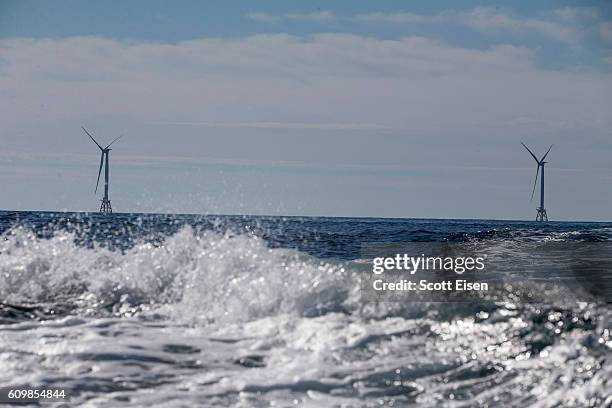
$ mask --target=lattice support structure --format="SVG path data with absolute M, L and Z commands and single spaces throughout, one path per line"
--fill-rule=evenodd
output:
M 537 210 L 536 221 L 548 221 L 547 213 L 545 208 L 538 208 Z
M 107 199 L 109 198 L 104 198 L 101 205 L 100 210 L 101 213 L 112 213 L 112 208 L 110 200 Z

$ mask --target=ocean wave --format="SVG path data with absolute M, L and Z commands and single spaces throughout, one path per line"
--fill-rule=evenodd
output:
M 529 228 L 518 227 L 509 227 L 486 229 L 480 231 L 472 232 L 451 233 L 447 239 L 452 242 L 461 242 L 466 241 L 470 242 L 489 241 L 530 242 L 539 242 L 553 240 L 557 241 L 576 242 L 612 242 L 612 228 L 606 227 L 583 229 L 555 231 L 553 226 L 547 229 Z
M 374 304 L 360 301 L 360 274 L 368 271 L 370 260 L 362 258 L 352 261 L 325 261 L 293 249 L 271 247 L 266 241 L 254 234 L 195 230 L 189 226 L 184 226 L 175 233 L 158 242 L 142 241 L 124 250 L 113 250 L 97 244 L 85 246 L 74 233 L 59 229 L 48 238 L 41 238 L 27 227 L 16 227 L 4 233 L 0 240 L 0 272 L 4 278 L 0 281 L 0 315 L 7 319 L 32 318 L 44 319 L 69 314 L 92 316 L 110 315 L 115 316 L 166 316 L 181 322 L 204 324 L 234 321 L 247 321 L 281 313 L 291 313 L 307 317 L 333 312 L 353 313 L 372 318 L 425 316 L 432 313 L 449 318 L 473 313 L 475 309 L 484 310 L 508 302 L 528 303 L 541 302 L 556 306 L 565 305 L 569 299 L 579 300 L 590 299 L 584 285 L 567 286 L 567 276 L 552 276 L 546 265 L 538 266 L 543 252 L 532 254 L 533 248 L 547 242 L 488 241 L 484 246 L 480 243 L 479 250 L 490 256 L 489 261 L 525 258 L 522 264 L 517 261 L 503 263 L 506 267 L 479 278 L 500 281 L 488 295 L 470 302 L 442 304 L 432 307 L 430 302 L 415 295 L 411 301 Z M 527 266 L 536 268 L 524 283 L 525 273 L 514 271 Z
M 71 389 L 74 405 L 104 406 L 193 405 L 242 406 L 267 405 L 353 406 L 406 405 L 437 406 L 444 404 L 526 406 L 604 406 L 612 401 L 607 391 L 612 386 L 609 360 L 612 348 L 610 308 L 605 305 L 570 301 L 555 293 L 538 303 L 523 302 L 515 286 L 500 299 L 460 303 L 407 302 L 395 303 L 361 303 L 358 275 L 369 262 L 326 261 L 293 249 L 274 248 L 255 234 L 197 230 L 186 225 L 159 241 L 152 242 L 142 239 L 124 250 L 82 243 L 74 233 L 59 229 L 44 239 L 27 227 L 14 227 L 0 236 L 0 321 L 1 364 L 12 384 L 40 384 Z M 518 249 L 509 241 L 489 243 L 499 255 Z
M 357 288 L 342 263 L 324 262 L 294 250 L 268 247 L 262 239 L 252 235 L 219 234 L 214 232 L 195 233 L 191 227 L 186 226 L 157 245 L 144 242 L 124 251 L 114 251 L 96 245 L 92 248 L 76 244 L 73 233 L 59 231 L 50 238 L 40 239 L 29 229 L 17 228 L 3 235 L 0 245 L 0 297 L 6 305 L 13 305 L 13 313 L 33 304 L 50 309 L 46 313 L 71 312 L 88 315 L 106 313 L 117 315 L 131 315 L 148 311 L 171 315 L 181 320 L 207 322 L 249 320 L 276 313 L 293 311 L 301 315 L 314 315 L 329 310 L 341 310 L 348 297 L 356 295 Z

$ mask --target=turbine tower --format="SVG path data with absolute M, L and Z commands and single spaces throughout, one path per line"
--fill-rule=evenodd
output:
M 548 221 L 547 213 L 544 204 L 544 167 L 546 163 L 545 159 L 552 147 L 552 144 L 542 158 L 539 161 L 534 154 L 525 144 L 521 142 L 521 143 L 527 150 L 535 160 L 537 164 L 537 168 L 536 175 L 532 192 L 531 201 L 534 195 L 539 173 L 541 167 L 540 188 L 540 205 L 537 209 L 536 221 Z
M 101 158 L 100 162 L 99 171 L 96 184 L 95 193 L 97 193 L 98 186 L 103 165 L 105 163 L 104 197 L 103 197 L 101 206 L 99 211 L 102 213 L 112 213 L 111 203 L 108 196 L 109 180 L 109 158 L 110 146 L 116 141 L 123 136 L 120 136 L 115 139 L 109 144 L 104 148 L 100 145 L 84 127 L 81 127 L 84 131 L 99 148 L 101 151 Z

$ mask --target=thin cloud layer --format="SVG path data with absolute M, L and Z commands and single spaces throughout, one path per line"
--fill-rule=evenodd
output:
M 523 123 L 546 123 L 553 128 L 582 125 L 602 129 L 608 125 L 607 115 L 603 115 L 610 90 L 610 75 L 585 72 L 563 72 L 537 68 L 534 51 L 528 48 L 501 44 L 484 49 L 457 47 L 424 37 L 409 37 L 390 40 L 347 34 L 320 34 L 304 37 L 281 34 L 266 34 L 234 39 L 203 38 L 174 44 L 124 41 L 95 37 L 79 37 L 60 39 L 9 39 L 1 42 L 0 107 L 6 114 L 5 124 L 34 120 L 53 120 L 90 115 L 127 115 L 151 122 L 200 122 L 219 127 L 249 127 L 367 129 L 361 124 L 372 124 L 387 129 L 436 132 L 478 127 L 488 128 L 513 121 L 515 117 L 530 118 Z M 572 117 L 572 123 L 557 120 Z
M 462 24 L 485 33 L 491 32 L 508 31 L 515 33 L 521 33 L 527 31 L 535 32 L 554 40 L 561 42 L 572 44 L 576 43 L 581 37 L 581 31 L 575 28 L 555 21 L 533 18 L 524 18 L 518 17 L 510 13 L 491 8 L 478 7 L 471 11 L 457 14 L 451 18 L 456 19 Z
M 249 13 L 245 17 L 263 23 L 279 23 L 285 21 L 299 21 L 336 22 L 340 21 L 358 23 L 373 23 L 406 25 L 415 24 L 452 24 L 470 28 L 482 33 L 489 34 L 503 32 L 517 35 L 528 33 L 535 33 L 556 41 L 575 46 L 591 31 L 591 27 L 585 24 L 596 24 L 605 40 L 610 40 L 606 27 L 610 22 L 604 20 L 601 14 L 597 9 L 588 7 L 567 7 L 558 9 L 545 16 L 536 18 L 520 16 L 510 10 L 490 7 L 477 7 L 471 10 L 455 11 L 447 11 L 431 15 L 424 15 L 408 12 L 378 12 L 341 16 L 329 11 L 325 11 L 313 13 L 275 15 L 262 13 Z
M 156 124 L 182 126 L 208 127 L 213 128 L 233 128 L 256 129 L 288 129 L 311 130 L 384 130 L 384 126 L 371 123 L 307 123 L 285 122 L 153 122 Z
M 406 77 L 438 75 L 459 72 L 480 72 L 490 70 L 515 72 L 531 67 L 533 52 L 527 48 L 508 45 L 496 45 L 484 50 L 453 47 L 438 41 L 422 37 L 413 37 L 385 40 L 349 34 L 318 34 L 306 38 L 282 34 L 248 36 L 238 40 L 202 39 L 186 41 L 176 44 L 126 42 L 96 37 L 79 37 L 56 40 L 14 39 L 2 41 L 3 77 L 74 81 L 113 81 L 180 74 L 190 78 L 214 75 L 245 77 L 277 77 L 289 78 L 315 76 L 334 77 L 338 76 L 377 77 L 385 76 Z
M 274 15 L 263 13 L 259 13 L 253 12 L 246 15 L 249 19 L 256 21 L 268 23 L 277 23 L 283 21 L 292 21 L 315 22 L 326 22 L 333 21 L 337 19 L 336 15 L 330 11 L 319 11 L 321 12 L 303 13 L 287 13 L 280 15 Z

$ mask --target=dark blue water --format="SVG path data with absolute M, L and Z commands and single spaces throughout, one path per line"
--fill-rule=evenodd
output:
M 612 309 L 605 293 L 612 285 L 612 223 L 526 222 L 512 221 L 171 215 L 167 214 L 102 214 L 0 211 L 0 386 L 67 388 L 71 406 L 119 407 L 173 406 L 313 406 L 320 407 L 387 406 L 545 406 L 600 407 L 612 405 Z M 429 302 L 414 297 L 394 302 L 372 302 L 363 300 L 359 281 L 372 262 L 363 249 L 374 243 L 439 243 L 463 244 L 489 255 L 489 264 L 503 263 L 493 277 L 502 284 L 489 297 L 461 302 Z
M 363 243 L 390 242 L 460 242 L 478 240 L 510 240 L 522 237 L 545 238 L 552 234 L 573 233 L 566 238 L 574 241 L 595 242 L 612 240 L 612 223 L 574 222 L 552 222 L 476 220 L 408 219 L 323 217 L 278 217 L 221 215 L 143 214 L 116 213 L 109 215 L 93 213 L 12 212 L 0 211 L 0 234 L 17 226 L 29 228 L 42 238 L 48 238 L 60 231 L 74 232 L 79 243 L 86 245 L 98 244 L 114 249 L 126 250 L 137 243 L 145 241 L 159 243 L 185 226 L 190 226 L 196 231 L 230 232 L 236 234 L 252 234 L 263 239 L 272 247 L 292 248 L 318 257 L 348 260 L 359 259 Z

